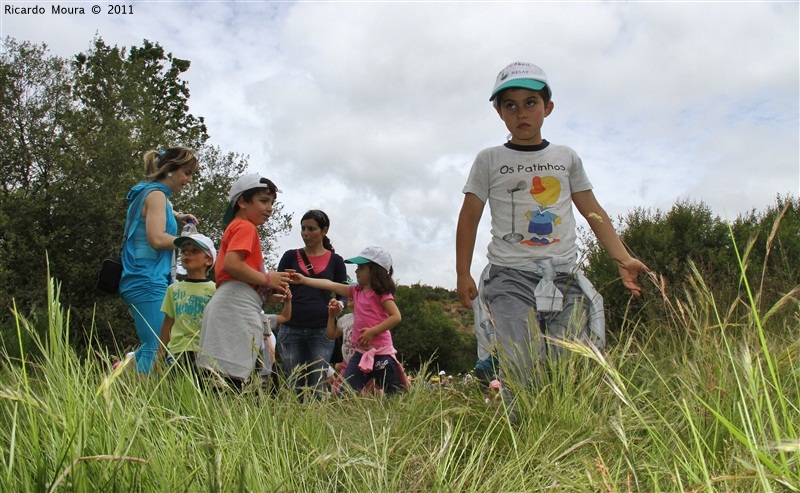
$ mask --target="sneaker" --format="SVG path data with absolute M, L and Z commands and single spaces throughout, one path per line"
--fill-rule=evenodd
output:
M 135 358 L 135 353 L 133 352 L 127 352 L 123 360 L 120 360 L 116 362 L 112 365 L 112 370 L 114 370 L 118 368 L 124 361 Z

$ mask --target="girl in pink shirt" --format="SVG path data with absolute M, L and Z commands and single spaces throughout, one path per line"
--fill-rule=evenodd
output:
M 356 277 L 357 285 L 349 285 L 337 283 L 328 280 L 310 278 L 298 273 L 293 273 L 290 282 L 294 284 L 302 284 L 313 288 L 333 291 L 336 295 L 352 297 L 353 301 L 354 315 L 354 323 L 350 340 L 356 351 L 348 362 L 344 378 L 355 393 L 360 393 L 370 380 L 374 379 L 376 386 L 389 395 L 407 386 L 407 382 L 401 366 L 396 359 L 390 330 L 401 321 L 401 315 L 393 297 L 396 287 L 392 277 L 393 272 L 391 256 L 383 248 L 371 246 L 364 249 L 358 256 L 345 260 L 345 263 L 357 264 Z

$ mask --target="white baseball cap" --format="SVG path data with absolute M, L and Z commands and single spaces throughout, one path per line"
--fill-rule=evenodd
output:
M 203 250 L 206 254 L 210 256 L 212 260 L 212 265 L 215 263 L 217 254 L 213 241 L 208 237 L 202 234 L 196 233 L 189 235 L 176 237 L 173 242 L 176 247 L 180 248 L 185 242 L 190 241 L 194 243 Z
M 386 252 L 383 248 L 376 246 L 370 246 L 363 249 L 358 256 L 345 260 L 346 263 L 357 264 L 364 264 L 372 262 L 382 267 L 388 271 L 392 270 L 392 259 L 388 252 Z
M 545 72 L 540 68 L 534 64 L 522 62 L 514 62 L 505 67 L 497 76 L 495 84 L 489 101 L 493 101 L 500 91 L 510 88 L 523 88 L 536 91 L 546 88 L 552 94 Z
M 223 225 L 226 226 L 233 220 L 234 214 L 234 208 L 240 196 L 245 192 L 252 189 L 261 188 L 266 188 L 275 193 L 281 192 L 272 181 L 257 174 L 250 174 L 242 176 L 235 181 L 231 188 L 229 195 L 229 203 L 223 217 Z

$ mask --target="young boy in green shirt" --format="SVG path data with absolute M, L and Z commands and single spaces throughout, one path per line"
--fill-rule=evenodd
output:
M 203 311 L 216 290 L 215 283 L 208 278 L 208 272 L 213 266 L 216 260 L 216 250 L 210 238 L 201 234 L 176 237 L 174 243 L 180 250 L 183 266 L 187 272 L 185 279 L 169 286 L 161 308 L 165 315 L 160 334 L 161 343 L 159 353 L 167 349 L 166 359 L 168 368 L 179 368 L 193 374 L 197 373 L 195 358 L 201 330 Z

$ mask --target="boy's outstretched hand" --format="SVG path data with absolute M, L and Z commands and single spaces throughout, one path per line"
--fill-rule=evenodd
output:
M 618 262 L 618 267 L 623 284 L 634 296 L 639 297 L 641 296 L 641 287 L 638 282 L 638 274 L 641 272 L 650 272 L 649 268 L 639 260 L 629 256 L 629 259 L 624 262 Z

